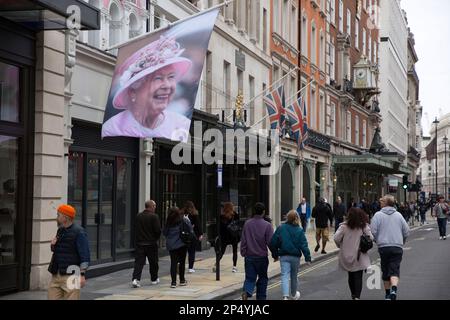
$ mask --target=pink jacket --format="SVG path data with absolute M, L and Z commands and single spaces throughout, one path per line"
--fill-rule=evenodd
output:
M 353 230 L 348 227 L 346 223 L 342 223 L 337 231 L 334 236 L 334 240 L 338 248 L 340 248 L 339 257 L 339 263 L 340 267 L 346 271 L 351 272 L 366 270 L 371 264 L 369 255 L 361 253 L 358 261 L 358 255 L 360 242 L 360 238 L 363 233 L 361 229 L 357 229 Z M 370 229 L 369 225 L 366 225 L 366 228 L 364 229 L 364 233 L 370 236 L 373 241 L 373 236 Z

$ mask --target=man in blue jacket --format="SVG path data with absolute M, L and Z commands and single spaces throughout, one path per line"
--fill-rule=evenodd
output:
M 57 220 L 59 227 L 56 237 L 51 242 L 51 250 L 53 254 L 48 270 L 53 275 L 48 290 L 48 300 L 80 300 L 80 288 L 84 288 L 86 281 L 85 274 L 90 262 L 90 252 L 87 234 L 83 228 L 73 222 L 75 218 L 76 212 L 72 206 L 68 205 L 61 205 L 57 211 Z
M 309 204 L 309 203 L 306 202 L 306 198 L 304 197 L 303 196 L 301 203 L 298 205 L 297 212 L 299 215 L 301 222 L 302 228 L 306 233 L 308 222 L 311 216 L 311 208 Z

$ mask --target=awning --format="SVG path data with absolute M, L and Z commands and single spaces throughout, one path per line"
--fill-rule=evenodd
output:
M 80 30 L 100 30 L 100 10 L 94 7 L 81 0 L 2 0 L 0 3 L 0 17 L 13 21 L 35 31 L 48 30 L 60 30 L 68 28 L 66 22 L 68 17 L 72 15 L 72 10 L 71 6 L 75 6 L 79 8 L 80 16 Z
M 342 167 L 349 167 L 356 168 L 364 170 L 368 170 L 376 172 L 383 174 L 402 174 L 411 175 L 412 173 L 410 169 L 399 161 L 395 161 L 392 156 L 387 156 L 371 154 L 364 154 L 362 155 L 348 155 L 350 156 L 337 155 L 333 156 L 333 162 L 335 166 Z

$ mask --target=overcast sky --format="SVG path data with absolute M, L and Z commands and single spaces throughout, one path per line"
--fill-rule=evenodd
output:
M 429 135 L 429 131 L 431 123 L 436 116 L 440 116 L 450 112 L 450 0 L 401 0 L 402 7 L 407 13 L 409 26 L 414 34 L 416 42 L 416 49 L 419 59 L 416 69 L 420 80 L 420 99 L 424 108 L 423 124 L 424 130 L 424 135 Z

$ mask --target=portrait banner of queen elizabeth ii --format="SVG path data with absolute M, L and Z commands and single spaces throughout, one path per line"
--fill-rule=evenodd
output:
M 215 9 L 195 16 L 143 37 L 119 47 L 116 66 L 107 103 L 102 130 L 102 138 L 120 136 L 142 138 L 164 138 L 175 141 L 188 142 L 190 125 L 209 42 L 219 10 Z

